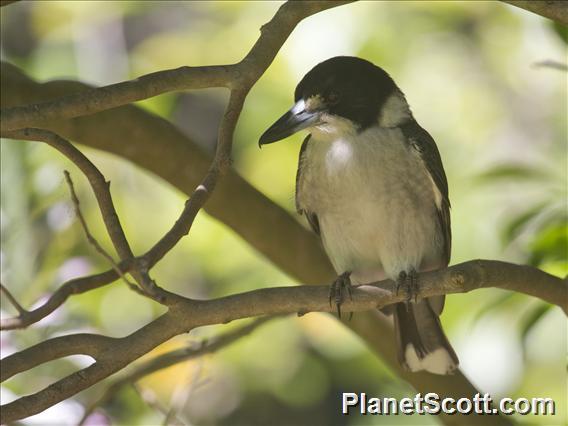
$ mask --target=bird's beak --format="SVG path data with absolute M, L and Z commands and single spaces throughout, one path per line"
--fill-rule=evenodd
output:
M 259 146 L 272 143 L 283 139 L 301 130 L 321 123 L 321 111 L 307 111 L 305 108 L 305 102 L 301 99 L 287 112 L 281 117 L 268 129 L 264 132 L 259 141 Z

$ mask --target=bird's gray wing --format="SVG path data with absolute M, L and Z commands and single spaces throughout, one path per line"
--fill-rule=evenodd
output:
M 442 196 L 442 200 L 441 205 L 438 209 L 438 216 L 444 239 L 444 254 L 445 267 L 449 263 L 451 251 L 451 233 L 450 210 L 450 204 L 448 186 L 447 180 L 438 149 L 434 140 L 429 133 L 413 120 L 400 127 L 406 139 L 416 148 L 424 162 L 426 168 L 439 191 Z
M 306 166 L 304 159 L 305 152 L 309 142 L 311 136 L 309 134 L 303 142 L 301 146 L 299 155 L 298 168 L 296 176 L 296 193 L 295 195 L 296 209 L 299 214 L 304 214 L 306 217 L 310 226 L 315 233 L 320 237 L 320 230 L 319 221 L 317 216 L 315 212 L 311 212 L 302 207 L 300 201 L 300 184 L 302 173 Z

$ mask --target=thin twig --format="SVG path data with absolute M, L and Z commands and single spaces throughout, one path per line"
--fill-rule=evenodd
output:
M 185 66 L 175 69 L 160 71 L 142 76 L 135 79 L 70 95 L 65 97 L 37 104 L 12 107 L 1 111 L 0 127 L 2 131 L 13 130 L 29 127 L 39 127 L 47 121 L 88 115 L 159 95 L 167 92 L 215 87 L 226 87 L 232 90 L 247 86 L 258 79 L 272 61 L 278 51 L 297 24 L 305 18 L 321 11 L 348 3 L 348 1 L 312 1 L 298 2 L 294 1 L 282 5 L 271 21 L 263 26 L 262 33 L 250 53 L 238 64 L 192 67 Z
M 31 415 L 67 398 L 118 371 L 158 345 L 176 335 L 202 325 L 224 322 L 239 318 L 270 313 L 303 312 L 314 310 L 328 311 L 327 288 L 313 288 L 269 289 L 208 301 L 195 301 L 179 298 L 166 314 L 128 336 L 115 340 L 101 353 L 97 354 L 97 361 L 92 365 L 60 380 L 49 387 L 34 394 L 19 399 L 3 407 L 1 421 L 7 423 Z M 232 89 L 231 96 L 219 134 L 216 156 L 211 168 L 194 195 L 187 204 L 192 205 L 182 230 L 189 230 L 193 219 L 216 185 L 219 178 L 230 164 L 230 151 L 235 125 L 248 90 L 264 71 L 294 26 L 305 17 L 320 10 L 342 4 L 338 2 L 290 2 L 283 5 L 270 23 L 263 27 L 261 36 L 247 57 L 233 68 L 238 76 L 226 84 Z M 81 93 L 70 100 L 57 100 L 48 105 L 34 105 L 3 111 L 2 127 L 9 128 L 14 125 L 14 118 L 27 126 L 35 120 L 59 119 L 89 114 L 169 90 L 173 87 L 165 74 L 161 74 L 154 80 L 150 76 L 143 77 L 138 81 L 120 83 L 120 87 L 109 87 L 95 90 L 85 99 Z M 500 281 L 505 288 L 512 283 L 529 294 L 543 295 L 561 306 L 566 299 L 566 287 L 559 289 L 553 279 L 525 269 L 521 272 L 503 266 L 505 276 L 495 275 L 495 265 L 478 263 L 471 267 L 470 276 L 458 268 L 446 276 L 442 274 L 435 277 L 434 284 L 441 287 L 428 287 L 429 275 L 425 275 L 426 285 L 421 287 L 424 296 L 469 290 Z M 344 311 L 361 310 L 399 301 L 390 292 L 393 283 L 382 283 L 386 288 L 360 288 L 355 291 L 353 300 L 346 301 Z M 128 253 L 122 243 L 130 250 L 126 238 L 117 245 L 114 240 L 115 235 L 108 230 L 122 262 L 132 262 L 136 279 L 143 288 L 150 279 L 147 274 L 148 265 L 135 264 L 132 252 Z M 227 68 L 204 67 L 193 71 L 209 73 L 222 80 Z M 21 354 L 13 354 L 11 364 L 17 363 Z M 544 283 L 543 289 L 533 289 L 535 282 Z M 50 348 L 55 343 L 48 340 L 45 347 Z M 66 336 L 58 343 L 65 343 L 70 336 Z M 183 233 L 173 237 L 179 241 Z M 165 246 L 174 247 L 170 240 Z M 146 88 L 150 94 L 142 93 Z
M 39 321 L 49 315 L 59 307 L 67 300 L 69 296 L 80 294 L 96 289 L 111 283 L 119 277 L 113 269 L 108 271 L 85 277 L 76 278 L 68 281 L 61 285 L 43 304 L 32 310 L 21 312 L 18 317 L 0 319 L 0 330 L 11 330 L 24 328 Z M 119 265 L 120 270 L 127 271 L 131 268 L 125 261 Z
M 277 316 L 266 316 L 254 320 L 245 326 L 221 335 L 216 338 L 203 342 L 197 346 L 194 344 L 162 354 L 137 366 L 134 370 L 112 383 L 105 391 L 101 397 L 87 408 L 78 426 L 83 424 L 87 417 L 91 415 L 96 408 L 102 406 L 110 401 L 127 385 L 132 384 L 149 375 L 161 370 L 182 362 L 216 352 L 227 347 L 238 340 L 250 334 L 255 330 Z
M 166 305 L 175 302 L 175 297 L 172 298 L 172 294 L 158 287 L 148 275 L 148 262 L 143 259 L 135 259 L 117 214 L 110 192 L 110 182 L 107 182 L 100 170 L 80 151 L 68 141 L 55 133 L 43 129 L 27 128 L 14 131 L 2 132 L 2 137 L 34 141 L 40 141 L 46 143 L 59 151 L 74 163 L 86 176 L 96 197 L 106 229 L 119 256 L 122 261 L 132 262 L 131 274 L 147 297 Z
M 80 208 L 80 202 L 74 188 L 74 185 L 69 172 L 65 169 L 64 173 L 67 185 L 68 185 L 71 197 L 74 207 L 76 215 L 78 218 L 88 241 L 94 247 L 96 251 L 104 257 L 109 263 L 118 276 L 120 276 L 130 289 L 139 292 L 141 292 L 137 286 L 129 281 L 118 265 L 114 260 L 97 241 L 90 231 Z
M 167 426 L 171 424 L 171 419 L 178 418 L 178 414 L 182 408 L 186 405 L 188 398 L 200 387 L 210 382 L 210 380 L 206 377 L 202 378 L 203 372 L 204 358 L 199 358 L 196 362 L 197 366 L 188 373 L 188 377 L 184 380 L 180 380 L 176 385 L 176 387 L 172 393 L 169 403 L 169 409 L 164 418 L 161 426 Z
M 153 285 L 146 272 L 169 251 L 189 230 L 198 211 L 208 198 L 215 185 L 219 174 L 223 173 L 230 162 L 230 150 L 232 135 L 246 93 L 271 63 L 279 49 L 298 22 L 308 16 L 329 8 L 348 3 L 348 1 L 327 2 L 312 1 L 303 3 L 297 2 L 289 2 L 281 6 L 270 22 L 263 26 L 261 35 L 244 59 L 235 67 L 235 79 L 231 84 L 237 88 L 232 94 L 226 113 L 232 124 L 221 129 L 218 147 L 218 154 L 212 168 L 187 202 L 183 212 L 172 228 L 146 255 L 142 256 L 138 265 L 133 265 L 132 259 L 124 260 L 119 264 L 130 263 L 130 268 L 142 265 L 146 267 L 142 281 Z M 98 89 L 92 89 L 41 104 L 12 108 L 2 112 L 2 128 L 13 128 L 5 123 L 10 121 L 11 112 L 27 110 L 40 115 L 40 122 L 50 118 L 50 114 L 57 119 L 97 112 L 133 101 L 142 91 L 145 98 L 169 90 L 176 90 L 176 84 L 186 84 L 190 73 L 205 74 L 219 82 L 227 78 L 229 67 L 204 67 L 189 70 L 185 68 L 157 73 L 136 80 Z M 110 270 L 91 278 L 87 277 L 73 281 L 72 285 L 64 285 L 41 307 L 25 318 L 11 318 L 0 323 L 0 329 L 10 329 L 24 327 L 40 319 L 58 307 L 71 294 L 78 294 L 93 288 L 93 282 L 97 286 L 104 285 L 117 278 Z M 204 80 L 195 84 L 205 84 Z M 4 133 L 5 137 L 10 137 L 9 133 Z M 220 73 L 214 78 L 215 71 Z M 162 84 L 156 83 L 163 78 Z M 29 116 L 23 120 L 33 119 Z M 103 218 L 108 217 L 103 212 Z M 16 117 L 17 121 L 23 117 Z
M 56 149 L 75 164 L 86 176 L 91 186 L 97 200 L 107 231 L 116 250 L 122 260 L 131 258 L 133 255 L 117 214 L 110 193 L 109 184 L 96 166 L 80 151 L 68 141 L 53 132 L 41 129 L 28 128 L 20 130 L 8 132 L 2 132 L 2 137 L 32 141 L 40 141 L 45 143 Z
M 159 400 L 154 392 L 149 389 L 140 387 L 138 384 L 134 383 L 133 382 L 132 387 L 141 399 L 145 403 L 151 408 L 157 411 L 166 416 L 168 415 L 168 410 Z M 182 421 L 176 417 L 172 417 L 176 422 L 169 423 L 170 426 L 185 425 Z M 82 419 L 80 424 L 83 424 L 86 419 Z
M 4 292 L 4 294 L 20 315 L 24 315 L 28 313 L 28 311 L 23 308 L 16 299 L 4 285 L 0 283 L 0 289 L 3 294 Z
M 142 257 L 150 264 L 154 264 L 173 248 L 181 238 L 188 234 L 190 229 L 198 212 L 209 198 L 215 188 L 220 175 L 226 171 L 230 164 L 230 154 L 234 130 L 246 96 L 247 91 L 243 90 L 237 90 L 232 92 L 224 114 L 223 120 L 219 132 L 218 141 L 215 158 L 208 172 L 201 182 L 187 201 L 183 210 L 180 216 L 169 231 Z
M 181 298 L 167 313 L 126 337 L 114 339 L 103 352 L 97 354 L 97 360 L 94 364 L 60 380 L 50 386 L 31 395 L 22 397 L 1 407 L 0 423 L 8 423 L 41 411 L 83 390 L 125 367 L 160 344 L 177 335 L 201 326 L 225 323 L 238 319 L 269 315 L 315 312 L 335 312 L 335 307 L 328 304 L 328 285 L 266 288 L 216 299 L 198 301 Z M 418 278 L 420 283 L 420 296 L 424 298 L 448 294 L 467 292 L 481 288 L 498 287 L 536 296 L 561 307 L 564 312 L 568 312 L 568 283 L 536 268 L 496 261 L 476 260 L 453 266 L 443 270 L 420 273 Z M 358 312 L 371 310 L 406 300 L 406 295 L 395 291 L 395 283 L 389 280 L 355 287 L 352 293 L 353 298 L 345 300 L 342 306 L 344 312 Z M 2 375 L 10 376 L 20 361 L 19 354 L 13 354 L 2 361 Z M 75 335 L 61 337 L 57 342 L 44 342 L 46 350 L 54 346 L 61 347 Z M 73 353 L 83 353 L 92 346 L 88 341 L 81 345 L 73 345 Z M 41 362 L 48 362 L 49 358 L 41 354 Z M 34 365 L 38 365 L 37 360 L 30 360 Z

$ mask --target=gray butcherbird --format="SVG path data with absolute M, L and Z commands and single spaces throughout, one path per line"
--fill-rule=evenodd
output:
M 336 57 L 318 64 L 301 80 L 295 91 L 295 105 L 269 128 L 260 138 L 260 145 L 273 143 L 303 129 L 311 130 L 301 147 L 296 183 L 296 204 L 298 212 L 305 215 L 313 230 L 320 236 L 326 251 L 339 276 L 333 286 L 339 311 L 342 298 L 342 287 L 390 278 L 407 289 L 409 297 L 406 303 L 398 303 L 389 310 L 393 313 L 398 346 L 399 362 L 410 371 L 424 370 L 438 374 L 449 374 L 458 367 L 458 359 L 442 330 L 439 319 L 444 303 L 444 296 L 412 301 L 410 294 L 417 291 L 417 272 L 443 268 L 449 264 L 451 245 L 450 210 L 447 181 L 437 147 L 431 136 L 415 121 L 403 94 L 386 72 L 368 61 L 354 57 Z

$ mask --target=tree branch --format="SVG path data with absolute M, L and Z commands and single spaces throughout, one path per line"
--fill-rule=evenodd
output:
M 131 362 L 153 349 L 158 345 L 183 332 L 183 325 L 175 315 L 167 314 L 158 318 L 134 333 L 121 339 L 116 339 L 114 343 L 103 352 L 97 354 L 97 361 L 89 366 L 66 377 L 54 383 L 42 390 L 31 395 L 25 396 L 1 407 L 0 414 L 0 423 L 5 424 L 36 414 L 70 397 L 125 367 Z M 88 343 L 83 342 L 73 348 L 73 353 L 81 353 L 88 350 Z M 73 339 L 73 335 L 61 337 L 58 346 L 66 339 Z M 47 361 L 46 357 L 41 357 L 43 362 Z
M 227 347 L 241 338 L 250 334 L 259 327 L 275 317 L 266 316 L 257 319 L 244 326 L 230 332 L 224 334 L 212 340 L 201 342 L 198 346 L 193 345 L 165 353 L 136 366 L 134 370 L 114 382 L 104 391 L 103 395 L 88 408 L 87 408 L 78 426 L 82 425 L 89 416 L 98 407 L 113 399 L 116 394 L 121 391 L 124 386 L 132 384 L 149 375 L 161 370 L 182 362 L 216 352 Z
M 270 22 L 266 24 L 258 40 L 249 53 L 241 62 L 231 65 L 184 67 L 147 74 L 136 79 L 94 89 L 43 103 L 14 107 L 0 111 L 0 130 L 4 131 L 30 127 L 41 127 L 45 121 L 83 116 L 92 114 L 173 91 L 214 87 L 225 87 L 236 90 L 251 86 L 264 72 L 296 25 L 305 18 L 318 12 L 347 3 L 349 1 L 314 1 L 298 2 L 294 1 L 283 4 Z
M 169 92 L 190 89 L 199 89 L 213 87 L 226 87 L 232 79 L 235 71 L 232 66 L 211 66 L 191 67 L 186 66 L 175 69 L 160 71 L 142 76 L 136 79 L 94 89 L 44 103 L 14 107 L 0 112 L 2 131 L 11 130 L 27 127 L 42 127 L 44 121 L 88 115 Z
M 247 93 L 245 89 L 232 92 L 219 133 L 219 140 L 216 154 L 209 171 L 187 202 L 180 216 L 171 229 L 148 253 L 139 259 L 134 259 L 114 208 L 108 185 L 102 174 L 93 163 L 69 142 L 53 132 L 40 129 L 25 129 L 14 131 L 2 132 L 3 137 L 33 141 L 38 140 L 45 142 L 64 154 L 82 170 L 89 181 L 98 201 L 108 231 L 119 253 L 124 256 L 123 263 L 129 264 L 129 269 L 138 273 L 138 281 L 143 289 L 158 295 L 161 303 L 170 304 L 176 296 L 153 285 L 151 289 L 147 283 L 149 279 L 147 271 L 159 261 L 189 230 L 198 212 L 213 191 L 220 176 L 229 166 L 233 133 Z M 79 201 L 76 195 L 68 172 L 64 172 L 66 177 L 78 217 L 89 241 L 112 264 L 115 275 L 106 272 L 104 277 L 110 281 L 121 275 L 132 289 L 132 286 L 124 277 L 122 270 L 102 248 L 90 233 L 79 207 Z M 52 309 L 36 309 L 35 316 L 22 310 L 17 318 L 5 319 L 0 322 L 0 329 L 21 328 L 42 318 L 66 300 L 66 297 L 59 297 L 56 303 L 51 303 Z M 135 270 L 141 264 L 143 271 Z M 98 280 L 100 286 L 108 283 Z
M 200 325 L 196 324 L 187 323 L 187 318 L 198 317 L 194 309 L 204 309 L 205 304 L 210 302 L 198 302 L 187 300 L 177 300 L 175 305 L 171 306 L 170 310 L 167 314 L 133 334 L 117 341 L 112 347 L 91 366 L 63 379 L 46 389 L 31 396 L 22 398 L 6 406 L 6 408 L 10 407 L 9 415 L 13 416 L 19 411 L 21 415 L 24 406 L 32 407 L 36 410 L 38 406 L 44 404 L 44 409 L 56 402 L 64 399 L 85 388 L 118 370 L 162 342 L 173 336 L 174 331 L 181 333 L 188 324 L 192 327 Z M 233 86 L 227 85 L 226 87 L 232 88 L 231 98 L 237 107 L 236 118 L 242 106 L 242 102 L 237 102 L 239 98 L 232 98 L 237 94 L 242 95 L 243 99 L 254 80 L 255 76 L 259 77 L 272 60 L 271 54 L 275 55 L 279 48 L 278 43 L 283 43 L 289 33 L 297 23 L 302 19 L 301 15 L 294 15 L 295 12 L 303 10 L 307 13 L 313 13 L 310 8 L 315 7 L 321 7 L 323 2 L 303 2 L 301 6 L 297 6 L 300 2 L 286 3 L 277 14 L 283 16 L 281 26 L 292 25 L 288 32 L 276 33 L 270 38 L 271 32 L 268 31 L 269 36 L 265 36 L 265 28 L 261 37 L 257 43 L 246 58 L 238 64 L 230 65 L 241 72 Z M 234 122 L 231 129 L 231 123 L 226 120 L 225 131 L 227 131 L 226 144 L 222 144 L 223 138 L 221 132 L 219 138 L 216 159 L 205 178 L 205 194 L 193 197 L 195 213 L 192 211 L 188 212 L 189 224 L 182 224 L 181 229 L 189 228 L 199 208 L 209 196 L 211 189 L 216 186 L 218 177 L 226 168 L 229 161 L 229 156 L 224 154 L 228 148 L 229 152 L 234 126 Z M 78 113 L 73 108 L 72 101 L 67 106 L 63 100 L 53 102 L 55 109 L 60 108 L 60 112 L 65 111 L 62 115 L 54 113 L 50 108 L 46 108 L 43 113 L 47 114 L 47 117 L 41 114 L 42 105 L 36 106 L 23 107 L 28 108 L 29 116 L 24 115 L 26 119 L 43 121 L 48 126 L 61 126 L 69 132 L 92 132 L 91 140 L 95 137 L 93 132 L 85 127 L 79 129 L 75 128 L 68 122 L 59 122 L 49 123 L 49 120 L 64 117 L 74 117 Z M 106 96 L 104 90 L 95 95 L 95 103 L 92 98 L 86 102 L 93 108 L 89 110 L 89 105 L 78 105 L 85 108 L 80 114 L 90 114 L 96 111 L 100 111 L 114 106 L 123 104 L 130 101 L 124 99 L 133 94 L 129 92 L 128 84 L 133 83 L 136 87 L 136 81 L 121 83 L 125 85 L 115 92 L 111 91 Z M 312 268 L 307 268 L 303 269 L 299 264 L 292 261 L 287 261 L 288 265 L 297 270 L 299 275 L 310 275 L 315 276 L 319 273 L 326 276 L 331 274 L 329 264 L 322 255 L 321 250 L 314 248 L 310 256 L 320 257 L 319 261 L 309 264 Z M 357 327 L 362 335 L 369 341 L 375 342 L 376 335 L 380 335 L 383 339 L 387 339 L 393 335 L 390 329 L 383 322 L 376 323 L 373 318 L 373 314 L 369 314 L 366 319 L 373 319 L 373 324 L 361 326 L 362 322 L 353 325 L 353 327 Z M 403 376 L 412 383 L 419 390 L 425 387 L 429 391 L 433 390 L 437 391 L 436 386 L 430 386 L 433 381 L 426 376 L 419 374 L 410 376 L 402 374 Z M 463 377 L 458 374 L 457 376 L 459 380 L 452 380 L 452 386 L 446 387 L 445 391 L 454 392 L 464 395 L 464 388 L 468 393 L 471 389 L 475 390 Z M 384 340 L 378 344 L 374 343 L 374 348 L 380 348 L 387 361 L 391 367 L 395 364 L 392 348 L 382 349 L 385 345 Z M 252 54 L 255 48 L 265 56 L 265 58 L 256 58 L 258 61 L 256 65 L 266 63 L 266 67 L 261 66 L 255 67 L 255 58 Z M 157 127 L 153 130 L 158 131 L 159 140 L 163 140 L 168 138 L 167 131 L 165 133 L 162 125 L 161 129 Z M 266 247 L 266 233 L 261 232 L 256 239 L 260 241 L 260 245 Z M 242 202 L 240 191 L 235 191 L 231 197 L 223 201 L 230 205 L 235 205 L 229 201 L 234 198 L 235 194 L 239 194 L 239 203 Z M 179 170 L 187 170 L 187 166 L 177 168 L 172 165 L 172 169 L 176 175 L 180 175 Z M 239 220 L 233 222 L 233 226 L 244 216 L 250 215 L 251 210 L 245 208 L 244 213 L 241 214 Z M 299 246 L 302 251 L 294 251 L 299 258 L 302 252 L 307 251 L 303 246 Z M 338 2 L 332 3 L 330 2 L 320 10 L 337 5 Z M 125 111 L 131 113 L 137 110 L 131 107 L 125 107 Z M 279 213 L 279 218 L 286 218 L 285 222 L 289 220 L 286 214 Z M 80 119 L 76 122 L 88 123 L 91 117 L 85 117 L 87 121 Z M 156 87 L 149 83 L 148 90 L 156 90 Z M 198 152 L 199 161 L 205 158 L 201 152 Z M 77 89 L 78 85 L 74 83 L 69 83 L 69 86 Z M 2 115 L 2 126 L 5 124 L 6 114 Z M 496 420 L 484 420 L 492 422 L 500 422 L 499 418 L 493 418 Z M 167 251 L 168 244 L 172 247 L 175 242 L 164 245 Z M 187 161 L 188 156 L 182 156 L 183 162 Z M 199 177 L 203 175 L 198 171 L 194 171 Z M 182 182 L 186 176 L 180 176 L 178 177 Z M 291 225 L 290 229 L 302 229 L 297 227 Z M 237 299 L 232 302 L 238 304 L 242 302 Z M 312 236 L 311 241 L 308 237 L 311 245 L 315 241 Z M 188 186 L 188 180 L 187 180 L 181 185 Z M 159 87 L 157 93 L 164 93 L 167 89 L 161 92 Z M 134 87 L 133 93 L 141 88 Z M 40 111 L 40 114 L 34 116 L 35 111 Z M 102 107 L 96 105 L 98 101 L 101 102 Z M 163 153 L 163 145 L 160 148 L 160 154 Z M 346 303 L 343 310 L 349 310 Z M 373 330 L 373 336 L 368 334 L 370 330 Z M 308 235 L 302 232 L 296 234 L 299 235 Z M 54 89 L 58 84 L 49 86 Z M 90 120 L 91 124 L 99 120 Z M 146 156 L 146 162 L 152 156 Z M 291 234 L 282 234 L 289 238 Z M 113 115 L 118 111 L 114 111 L 109 115 Z M 160 255 L 161 251 L 158 250 L 155 252 Z M 229 107 L 226 113 L 230 115 Z M 170 131 L 170 136 L 176 133 Z M 94 143 L 104 144 L 104 141 Z M 157 149 L 155 145 L 151 149 L 153 150 Z M 222 192 L 232 192 L 226 189 Z M 186 203 L 191 205 L 191 199 Z M 447 392 L 438 392 L 441 394 L 447 394 Z M 279 209 L 272 209 L 276 213 Z M 101 97 L 96 101 L 97 95 Z M 141 94 L 135 93 L 135 97 Z M 5 409 L 1 414 L 4 416 Z M 277 20 L 275 15 L 273 21 Z M 238 179 L 234 178 L 233 183 Z M 316 247 L 314 244 L 309 247 Z M 312 272 L 317 269 L 319 272 Z M 116 95 L 118 99 L 112 97 Z M 249 67 L 250 63 L 254 64 Z M 6 128 L 10 128 L 8 124 Z M 117 133 L 114 137 L 118 137 Z M 277 254 L 274 256 L 282 256 Z M 325 292 L 327 296 L 327 288 Z M 268 205 L 272 208 L 269 202 Z M 254 224 L 257 226 L 258 222 Z
M 92 116 L 78 118 L 68 121 L 54 121 L 48 126 L 72 139 L 94 147 L 116 153 L 157 174 L 186 192 L 190 193 L 206 171 L 210 160 L 201 149 L 167 121 L 133 106 L 126 106 Z M 297 222 L 293 217 L 249 184 L 233 170 L 229 168 L 226 178 L 221 181 L 205 209 L 240 234 L 253 246 L 289 274 L 311 284 L 331 281 L 334 272 L 317 239 Z M 421 393 L 433 392 L 450 397 L 458 398 L 465 395 L 473 395 L 478 391 L 459 370 L 454 376 L 438 376 L 426 373 L 408 373 L 400 368 L 394 345 L 395 338 L 390 321 L 376 310 L 358 314 L 347 326 L 356 331 L 388 366 Z M 46 99 L 83 89 L 83 83 L 60 81 L 38 84 L 32 81 L 11 65 L 2 64 L 2 103 L 27 102 L 37 99 Z M 501 424 L 506 423 L 502 416 L 485 416 L 475 420 L 481 424 Z M 460 416 L 442 415 L 439 420 L 448 425 L 462 424 Z M 79 291 L 91 284 L 101 286 L 104 277 L 98 277 L 92 284 L 87 280 L 76 287 Z M 131 149 L 122 142 L 126 139 L 132 140 L 135 135 L 137 149 Z M 51 309 L 60 300 L 56 298 L 53 302 L 42 308 Z M 107 278 L 117 279 L 113 271 L 107 271 Z M 66 298 L 70 293 L 62 292 L 57 295 Z M 164 160 L 159 162 L 151 160 L 159 156 Z
M 149 276 L 147 266 L 135 259 L 122 227 L 113 202 L 110 191 L 110 182 L 107 182 L 103 175 L 93 163 L 80 151 L 69 142 L 53 132 L 47 130 L 31 128 L 27 128 L 13 131 L 1 132 L 1 137 L 16 139 L 45 142 L 63 154 L 81 170 L 87 178 L 96 197 L 106 229 L 116 250 L 122 261 L 129 262 L 133 267 L 129 270 L 145 295 L 163 304 L 169 303 L 169 293 L 156 286 Z
M 568 25 L 568 3 L 564 0 L 557 0 L 553 1 L 549 0 L 501 0 L 504 2 L 534 13 L 560 23 L 564 25 Z
M 132 105 L 128 105 L 94 115 L 65 121 L 54 121 L 46 125 L 49 129 L 67 139 L 115 154 L 161 177 L 186 194 L 191 195 L 209 169 L 212 159 L 199 146 L 166 120 Z M 230 227 L 253 247 L 284 271 L 301 281 L 313 283 L 331 280 L 335 274 L 317 238 L 303 227 L 291 215 L 252 186 L 233 170 L 229 169 L 204 207 L 207 212 Z M 54 81 L 42 84 L 35 83 L 10 64 L 2 63 L 1 75 L 2 107 L 23 103 L 31 103 L 67 95 L 74 92 L 87 90 L 88 86 L 82 83 L 66 81 Z M 130 140 L 135 146 L 124 144 L 124 140 Z M 164 250 L 154 249 L 153 255 L 159 253 Z M 146 256 L 149 262 L 154 256 Z M 182 228 L 188 224 L 177 224 Z M 279 223 L 277 228 L 272 223 Z M 159 157 L 162 161 L 154 161 Z
M 69 296 L 84 293 L 106 285 L 116 280 L 120 276 L 113 270 L 109 270 L 99 274 L 73 279 L 65 283 L 54 292 L 45 303 L 33 310 L 20 312 L 18 316 L 13 318 L 7 318 L 0 320 L 0 330 L 11 330 L 24 328 L 39 321 L 49 315 L 65 302 Z M 128 270 L 127 263 L 122 263 L 118 265 L 121 270 L 125 272 Z
M 105 336 L 85 333 L 57 337 L 43 341 L 22 351 L 10 355 L 2 359 L 2 368 L 0 372 L 0 382 L 7 380 L 18 373 L 26 371 L 49 361 L 65 357 L 71 355 L 88 355 L 95 359 L 104 351 L 107 350 L 116 339 Z
M 19 2 L 21 0 L 1 0 L 0 3 L 0 7 L 3 7 L 13 3 Z
M 22 314 L 26 314 L 28 311 L 24 309 L 16 299 L 4 285 L 0 283 L 0 290 L 5 296 L 13 306 L 20 315 Z
M 138 287 L 137 287 L 129 281 L 111 256 L 106 252 L 89 230 L 87 223 L 80 209 L 80 202 L 74 188 L 74 185 L 69 172 L 64 169 L 64 175 L 67 182 L 77 218 L 78 218 L 82 228 L 89 243 L 94 247 L 96 251 L 108 261 L 117 275 L 121 277 L 128 287 L 135 291 L 139 291 Z
M 177 304 L 173 305 L 167 313 L 130 335 L 103 346 L 104 350 L 95 354 L 91 354 L 92 346 L 89 342 L 74 342 L 71 353 L 87 353 L 98 359 L 94 364 L 69 376 L 30 396 L 23 397 L 2 407 L 0 422 L 8 423 L 39 412 L 69 397 L 118 371 L 155 347 L 176 335 L 201 326 L 226 323 L 236 319 L 268 315 L 297 313 L 302 315 L 311 312 L 331 312 L 336 308 L 329 305 L 328 286 L 302 286 L 292 287 L 267 288 L 212 300 L 201 301 L 179 298 Z M 419 274 L 420 298 L 468 291 L 489 287 L 499 287 L 533 295 L 554 303 L 567 312 L 568 283 L 535 268 L 495 261 L 477 260 L 456 265 L 446 269 Z M 375 309 L 405 300 L 406 295 L 396 294 L 395 283 L 389 280 L 355 287 L 351 299 L 345 300 L 342 309 L 346 312 L 356 312 Z M 43 342 L 42 351 L 35 350 L 37 358 L 27 364 L 34 365 L 59 357 L 58 347 L 65 347 L 66 340 L 77 339 L 75 334 Z M 9 356 L 8 372 L 13 372 L 13 365 L 19 354 Z M 50 358 L 43 355 L 51 351 L 54 357 Z
M 188 234 L 192 224 L 198 212 L 209 198 L 216 186 L 218 180 L 221 174 L 225 173 L 230 164 L 230 155 L 234 130 L 244 102 L 248 89 L 242 90 L 236 90 L 232 91 L 222 122 L 219 132 L 217 149 L 209 170 L 203 179 L 186 202 L 185 207 L 180 216 L 173 226 L 149 251 L 143 258 L 146 261 L 153 264 L 160 260 L 168 251 L 172 249 L 182 237 Z
M 83 173 L 87 178 L 91 186 L 96 198 L 108 233 L 119 256 L 123 259 L 128 259 L 134 257 L 121 225 L 113 203 L 109 188 L 110 184 L 94 164 L 72 144 L 55 133 L 41 129 L 28 128 L 26 129 L 7 132 L 2 132 L 1 136 L 5 138 L 44 142 L 57 150 L 74 163 Z

